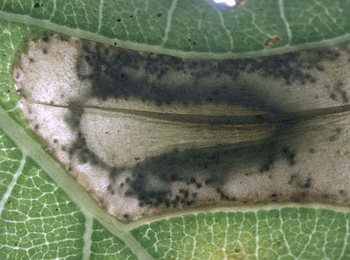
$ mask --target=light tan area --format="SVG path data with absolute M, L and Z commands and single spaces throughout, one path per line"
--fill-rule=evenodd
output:
M 256 109 L 237 103 L 215 103 L 208 101 L 185 105 L 177 102 L 160 106 L 151 100 L 142 101 L 135 97 L 102 99 L 92 95 L 92 81 L 88 78 L 95 73 L 88 63 L 84 63 L 79 72 L 87 77 L 82 80 L 77 74 L 77 62 L 81 54 L 83 42 L 73 37 L 66 41 L 52 35 L 48 41 L 39 40 L 29 43 L 28 53 L 22 55 L 13 73 L 16 88 L 21 97 L 19 105 L 29 122 L 29 127 L 44 140 L 46 147 L 93 197 L 111 214 L 120 219 L 136 220 L 144 216 L 190 207 L 198 207 L 214 204 L 218 205 L 252 203 L 263 203 L 273 201 L 313 201 L 349 205 L 350 187 L 350 112 L 340 112 L 337 108 L 347 109 L 348 103 L 347 96 L 350 92 L 350 65 L 348 52 L 344 47 L 331 49 L 340 54 L 334 61 L 326 58 L 318 63 L 322 70 L 306 66 L 300 71 L 309 73 L 316 81 L 303 83 L 297 80 L 289 84 L 281 78 L 266 74 L 261 70 L 249 71 L 249 66 L 234 80 L 226 74 L 219 77 L 215 74 L 202 78 L 180 71 L 170 70 L 160 79 L 154 78 L 154 84 L 172 87 L 177 87 L 196 83 L 206 88 L 213 86 L 225 86 L 236 89 L 248 84 L 254 93 L 297 118 L 292 127 L 277 133 L 278 125 L 274 119 L 260 124 L 214 124 L 182 121 L 177 119 L 167 119 L 168 115 L 206 116 L 210 117 L 265 116 L 270 112 L 263 109 Z M 186 173 L 178 173 L 197 179 L 191 183 L 186 180 L 165 181 L 161 175 L 146 175 L 142 180 L 148 191 L 155 189 L 168 190 L 168 201 L 173 201 L 182 189 L 182 197 L 192 201 L 189 205 L 185 203 L 173 207 L 164 205 L 140 205 L 140 198 L 128 195 L 128 181 L 132 183 L 137 166 L 152 172 L 158 171 L 155 165 L 148 167 L 146 163 L 165 154 L 170 154 L 175 150 L 181 153 L 190 150 L 205 151 L 219 145 L 243 147 L 252 147 L 251 151 L 230 159 L 233 153 L 208 168 L 183 168 L 191 163 L 173 169 L 185 169 Z M 274 137 L 276 157 L 266 171 L 261 171 L 261 162 L 266 159 L 253 158 L 274 151 L 258 152 L 261 146 L 254 143 L 268 142 Z M 142 63 L 138 70 L 124 68 L 125 76 L 143 78 L 146 72 Z M 314 52 L 302 52 L 298 57 L 299 65 L 314 59 Z M 308 111 L 317 111 L 324 108 L 324 115 L 310 116 L 306 116 Z M 220 181 L 209 182 L 207 175 L 222 176 Z M 76 126 L 71 124 L 74 116 L 78 117 Z M 119 172 L 112 178 L 111 174 L 116 168 Z M 162 168 L 168 167 L 166 159 Z M 208 173 L 212 168 L 216 173 Z M 204 164 L 207 157 L 202 158 Z

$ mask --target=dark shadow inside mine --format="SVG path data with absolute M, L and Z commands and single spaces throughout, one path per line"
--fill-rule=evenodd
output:
M 196 60 L 187 60 L 161 55 L 134 53 L 97 44 L 92 45 L 84 44 L 77 66 L 77 71 L 81 79 L 92 81 L 92 96 L 105 100 L 112 98 L 121 99 L 135 98 L 144 101 L 154 101 L 157 106 L 170 106 L 174 104 L 179 104 L 189 108 L 204 101 L 217 104 L 242 105 L 250 109 L 265 113 L 240 120 L 239 124 L 261 124 L 266 123 L 274 125 L 277 130 L 273 131 L 268 139 L 259 142 L 234 145 L 219 144 L 213 147 L 204 149 L 192 149 L 181 151 L 175 149 L 171 152 L 155 157 L 151 157 L 139 162 L 131 170 L 133 175 L 121 184 L 126 190 L 125 195 L 138 198 L 141 205 L 176 207 L 180 205 L 189 206 L 194 202 L 196 193 L 189 194 L 189 190 L 201 189 L 203 185 L 212 185 L 223 198 L 235 200 L 226 196 L 220 187 L 226 180 L 232 169 L 238 174 L 243 172 L 248 165 L 254 165 L 260 174 L 266 174 L 273 165 L 276 160 L 282 159 L 287 161 L 291 167 L 296 163 L 296 152 L 287 145 L 281 145 L 279 141 L 292 138 L 294 143 L 298 140 L 290 134 L 297 125 L 295 115 L 291 118 L 288 109 L 274 104 L 268 96 L 252 87 L 241 83 L 233 87 L 229 85 L 212 86 L 204 88 L 199 84 L 201 80 L 211 77 L 219 77 L 223 74 L 229 75 L 233 83 L 238 77 L 241 72 L 253 72 L 258 70 L 265 75 L 282 79 L 288 84 L 294 81 L 304 83 L 317 81 L 313 77 L 298 67 L 297 54 L 288 54 L 267 59 L 253 60 L 204 61 Z M 97 155 L 91 155 L 82 136 L 77 141 L 81 146 L 71 148 L 71 153 L 85 151 L 84 161 L 94 160 L 110 170 L 110 177 L 113 181 L 126 168 L 122 166 L 109 166 L 99 160 Z M 179 71 L 183 74 L 190 74 L 194 83 L 190 85 L 169 86 L 160 83 L 162 78 L 173 71 Z M 78 128 L 82 112 L 78 104 L 84 104 L 84 100 L 79 100 L 76 104 L 72 103 L 70 113 L 67 117 L 71 122 L 72 127 Z M 338 58 L 336 53 L 321 53 L 316 53 L 315 58 L 309 65 L 322 71 L 319 61 L 323 59 L 323 55 L 329 55 L 331 60 Z M 177 194 L 171 194 L 170 184 L 180 180 L 187 184 L 192 189 L 183 189 Z M 133 77 L 131 73 L 126 73 L 127 69 L 131 71 L 144 70 L 143 77 Z M 81 72 L 85 62 L 93 69 L 89 75 Z M 159 186 L 148 185 L 156 180 Z M 233 124 L 232 122 L 223 120 L 223 123 Z M 114 192 L 113 188 L 109 187 L 110 193 Z

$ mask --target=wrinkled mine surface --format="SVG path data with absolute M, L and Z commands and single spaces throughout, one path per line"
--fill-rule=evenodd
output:
M 30 128 L 45 140 L 46 147 L 109 213 L 120 219 L 134 220 L 146 216 L 172 210 L 209 205 L 233 205 L 245 203 L 264 203 L 272 201 L 315 201 L 349 205 L 350 185 L 349 101 L 350 79 L 349 53 L 345 47 L 320 49 L 261 59 L 216 61 L 188 60 L 148 53 L 139 53 L 83 41 L 75 38 L 62 39 L 54 34 L 29 43 L 28 52 L 22 55 L 14 71 L 15 86 L 21 97 L 20 105 L 29 122 Z

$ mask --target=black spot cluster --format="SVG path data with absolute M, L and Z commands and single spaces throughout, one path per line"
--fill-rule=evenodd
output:
M 290 139 L 289 134 L 296 126 L 287 109 L 276 105 L 267 96 L 257 92 L 256 88 L 245 84 L 234 87 L 225 85 L 203 87 L 199 82 L 209 77 L 227 75 L 234 81 L 242 72 L 249 73 L 258 72 L 265 76 L 283 79 L 288 83 L 296 81 L 303 83 L 316 81 L 306 70 L 315 69 L 320 71 L 324 69 L 319 63 L 324 59 L 333 60 L 339 57 L 338 51 L 328 50 L 315 50 L 305 58 L 303 53 L 294 53 L 273 57 L 257 59 L 214 61 L 188 60 L 162 55 L 138 53 L 97 44 L 90 44 L 84 43 L 77 65 L 78 77 L 92 81 L 92 96 L 104 100 L 115 98 L 127 99 L 132 97 L 144 101 L 154 101 L 160 106 L 165 106 L 173 103 L 185 105 L 196 104 L 203 102 L 211 102 L 215 104 L 228 104 L 243 105 L 252 109 L 257 109 L 265 111 L 267 115 L 263 117 L 257 116 L 256 122 L 273 124 L 278 127 L 269 138 L 260 142 L 237 145 L 218 145 L 214 147 L 202 149 L 189 149 L 182 151 L 176 150 L 159 156 L 146 158 L 144 161 L 134 158 L 137 163 L 131 170 L 132 176 L 119 185 L 125 190 L 125 195 L 137 198 L 141 206 L 153 206 L 180 207 L 192 205 L 196 200 L 197 194 L 203 187 L 208 186 L 214 188 L 222 200 L 236 200 L 226 195 L 221 188 L 233 170 L 238 174 L 244 174 L 247 165 L 255 165 L 258 173 L 267 173 L 278 159 L 286 160 L 292 168 L 297 162 L 297 152 L 288 145 L 282 145 L 280 141 Z M 80 135 L 72 149 L 73 153 L 78 151 L 82 162 L 90 161 L 104 164 L 87 149 L 84 137 Z M 161 83 L 162 79 L 170 73 L 175 71 L 193 77 L 193 84 L 175 85 Z M 71 113 L 67 118 L 68 123 L 79 131 L 79 125 L 81 114 L 81 110 L 72 104 Z M 115 182 L 117 176 L 126 169 L 122 167 L 114 167 L 109 169 L 111 181 Z M 82 61 L 87 62 L 92 69 L 92 73 L 88 75 L 80 74 Z M 180 182 L 186 186 L 175 192 L 171 190 L 171 186 L 176 182 Z M 300 186 L 305 189 L 311 185 L 311 180 L 306 180 Z M 111 194 L 116 193 L 112 184 L 108 189 Z M 158 182 L 157 188 L 150 182 Z M 279 195 L 271 195 L 272 200 Z M 140 76 L 134 76 L 141 71 Z
M 68 151 L 69 154 L 72 159 L 72 155 L 77 155 L 80 162 L 81 163 L 86 163 L 97 164 L 102 163 L 98 157 L 87 147 L 85 138 L 82 133 L 78 132 L 78 136 L 74 143 L 71 146 Z
M 286 147 L 280 148 L 278 151 L 277 144 L 273 141 L 266 141 L 265 143 L 255 144 L 239 148 L 232 146 L 219 146 L 207 149 L 190 149 L 183 151 L 175 151 L 155 157 L 148 158 L 144 161 L 138 163 L 132 170 L 132 176 L 119 185 L 126 190 L 125 196 L 137 198 L 140 206 L 149 206 L 184 207 L 192 205 L 196 200 L 198 192 L 204 187 L 210 187 L 215 189 L 221 200 L 235 201 L 235 198 L 227 196 L 221 187 L 225 182 L 228 176 L 230 169 L 234 168 L 237 174 L 244 172 L 247 165 L 256 165 L 263 172 L 268 171 L 277 159 L 285 159 L 290 163 L 292 158 L 295 165 L 295 152 Z M 178 192 L 172 192 L 170 185 L 176 182 L 180 182 L 186 187 L 178 189 Z M 110 175 L 112 183 L 123 169 L 119 169 L 113 168 Z M 156 187 L 150 184 L 154 181 L 161 184 Z M 194 171 L 198 175 L 193 175 Z M 109 191 L 114 194 L 113 190 Z
M 330 61 L 336 60 L 340 55 L 339 51 L 330 49 L 321 49 L 317 50 L 300 52 L 268 57 L 269 58 L 234 60 L 228 60 L 219 63 L 220 71 L 231 75 L 234 80 L 239 76 L 239 72 L 244 70 L 250 73 L 259 71 L 265 76 L 284 79 L 287 84 L 290 84 L 294 82 L 299 82 L 303 84 L 310 82 L 310 83 L 314 83 L 318 80 L 311 75 L 307 70 L 315 69 L 322 72 L 324 68 L 320 63 L 325 60 Z
M 300 188 L 307 190 L 308 189 L 312 186 L 312 179 L 311 177 L 303 178 L 297 174 L 292 174 L 289 181 L 288 182 L 289 185 L 293 185 Z
M 37 3 L 34 4 L 33 8 L 36 9 L 44 6 L 42 5 L 44 4 L 41 4 L 37 2 Z
M 335 101 L 339 101 L 345 104 L 348 104 L 349 102 L 349 97 L 347 93 L 343 88 L 344 83 L 342 82 L 338 82 L 331 88 L 330 86 L 326 86 L 327 89 L 330 89 L 330 98 Z
M 306 54 L 300 53 L 293 53 L 272 57 L 257 59 L 227 60 L 221 61 L 186 60 L 174 57 L 149 53 L 135 53 L 125 50 L 99 44 L 85 44 L 80 59 L 84 59 L 93 69 L 93 73 L 88 77 L 93 83 L 93 95 L 105 100 L 109 98 L 127 98 L 134 97 L 144 100 L 156 101 L 160 105 L 174 102 L 186 104 L 208 101 L 226 103 L 240 102 L 244 105 L 266 109 L 266 104 L 256 104 L 263 101 L 262 97 L 258 100 L 249 100 L 255 95 L 248 92 L 250 87 L 242 86 L 239 93 L 226 85 L 219 88 L 205 88 L 200 84 L 200 80 L 213 76 L 227 75 L 235 81 L 242 72 L 251 73 L 259 72 L 264 76 L 284 79 L 287 84 L 297 81 L 302 83 L 313 82 L 317 81 L 307 70 L 314 69 L 321 70 L 325 69 L 319 64 L 323 60 L 333 60 L 339 57 L 339 52 L 331 49 L 325 49 L 310 51 Z M 159 80 L 172 71 L 176 71 L 192 76 L 195 84 L 174 87 L 166 86 Z M 141 77 L 135 77 L 134 73 L 140 70 L 144 71 Z M 347 99 L 346 94 L 341 94 L 343 99 Z M 83 79 L 87 75 L 80 75 Z M 79 72 L 80 61 L 77 68 Z
M 190 60 L 189 61 L 174 57 L 162 55 L 136 53 L 99 45 L 85 45 L 82 53 L 77 64 L 77 70 L 78 74 L 81 79 L 88 79 L 92 81 L 92 95 L 105 100 L 109 98 L 118 98 L 127 99 L 131 97 L 144 101 L 153 101 L 160 106 L 175 103 L 186 105 L 207 102 L 232 104 L 248 106 L 253 109 L 262 109 L 276 115 L 280 113 L 280 108 L 276 107 L 268 98 L 258 93 L 254 92 L 250 86 L 244 85 L 233 88 L 229 86 L 215 86 L 205 87 L 198 81 L 213 75 L 227 74 L 234 77 L 247 68 L 246 61 L 226 61 L 222 62 L 212 61 L 207 62 Z M 195 83 L 190 85 L 172 86 L 159 80 L 171 71 L 175 71 L 190 75 Z M 83 58 L 92 68 L 92 73 L 88 76 L 80 73 Z M 138 77 L 133 76 L 140 70 L 143 70 L 142 76 Z

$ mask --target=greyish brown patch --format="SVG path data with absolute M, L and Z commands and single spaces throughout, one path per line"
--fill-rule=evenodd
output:
M 258 59 L 211 61 L 197 60 L 186 60 L 168 56 L 134 52 L 72 38 L 63 39 L 53 34 L 28 44 L 28 52 L 22 55 L 13 73 L 16 87 L 21 96 L 20 105 L 29 122 L 30 128 L 43 139 L 48 149 L 111 215 L 123 220 L 133 220 L 171 210 L 212 205 L 236 205 L 244 203 L 257 203 L 293 201 L 314 201 L 348 205 L 350 190 L 349 167 L 349 113 L 348 94 L 350 87 L 348 54 L 343 48 L 329 48 Z
M 279 43 L 282 42 L 282 38 L 280 36 L 276 35 L 271 35 L 273 36 L 269 36 L 264 40 L 263 45 L 266 48 L 268 48 L 275 43 Z

